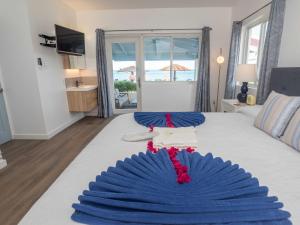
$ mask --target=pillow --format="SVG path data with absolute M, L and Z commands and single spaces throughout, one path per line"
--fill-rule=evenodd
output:
M 291 146 L 297 150 L 300 151 L 300 109 L 298 109 L 298 110 L 293 117 L 289 123 L 288 126 L 285 131 L 283 136 L 281 138 L 282 141 L 287 144 Z
M 261 110 L 256 118 L 254 125 L 258 128 L 264 131 L 274 137 L 277 138 L 281 137 L 289 122 L 292 117 L 297 110 L 300 106 L 300 97 L 296 97 L 288 96 L 272 91 Z

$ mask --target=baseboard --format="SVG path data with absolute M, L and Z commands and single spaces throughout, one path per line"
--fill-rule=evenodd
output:
M 74 118 L 66 123 L 55 129 L 51 131 L 47 134 L 49 140 L 51 138 L 65 129 L 81 119 L 84 118 L 84 114 L 83 114 L 79 116 Z
M 74 123 L 78 121 L 84 117 L 84 114 L 83 114 L 79 116 L 74 118 L 66 123 L 55 129 L 45 134 L 13 134 L 13 139 L 17 139 L 34 140 L 47 140 L 51 138 L 65 129 Z
M 13 134 L 12 137 L 12 139 L 17 139 L 32 140 L 45 140 L 49 139 L 49 138 L 48 134 Z

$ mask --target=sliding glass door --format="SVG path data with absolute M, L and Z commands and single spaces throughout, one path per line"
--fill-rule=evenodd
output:
M 193 110 L 194 104 L 194 93 L 199 61 L 199 52 L 200 34 L 136 34 L 132 38 L 112 36 L 107 38 L 107 55 L 108 67 L 114 113 L 125 113 L 135 111 L 189 111 Z
M 108 40 L 108 62 L 110 78 L 111 88 L 111 94 L 113 98 L 113 105 L 114 113 L 123 113 L 135 111 L 139 110 L 139 102 L 140 96 L 139 92 L 140 88 L 140 76 L 138 67 L 139 61 L 138 57 L 139 53 L 139 40 L 131 38 L 112 38 Z

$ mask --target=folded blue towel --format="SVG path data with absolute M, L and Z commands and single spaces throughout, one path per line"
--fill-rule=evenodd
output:
M 198 112 L 135 112 L 134 115 L 136 122 L 144 126 L 148 127 L 152 126 L 157 127 L 167 127 L 166 114 L 170 114 L 172 122 L 172 124 L 176 127 L 182 127 L 197 126 L 205 122 L 205 118 L 203 114 Z
M 290 214 L 282 210 L 283 204 L 279 202 L 277 198 L 268 196 L 268 188 L 259 186 L 258 180 L 237 165 L 233 165 L 229 160 L 225 162 L 220 158 L 214 158 L 211 153 L 203 156 L 198 153 L 188 153 L 184 151 L 178 153 L 177 158 L 182 164 L 187 166 L 191 179 L 191 183 L 178 184 L 176 180 L 177 176 L 166 150 L 161 150 L 156 154 L 148 153 L 140 153 L 117 163 L 115 167 L 109 167 L 107 171 L 96 177 L 95 181 L 90 183 L 89 190 L 85 190 L 79 198 L 80 203 L 72 204 L 75 211 L 71 218 L 75 221 L 92 225 L 118 225 L 125 224 L 138 225 L 147 224 L 214 225 L 292 225 L 289 220 Z

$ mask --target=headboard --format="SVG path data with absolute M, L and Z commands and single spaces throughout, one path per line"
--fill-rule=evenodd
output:
M 272 70 L 270 86 L 271 90 L 273 90 L 279 93 L 284 94 L 290 96 L 300 96 L 300 67 L 296 67 L 294 68 L 275 68 Z

